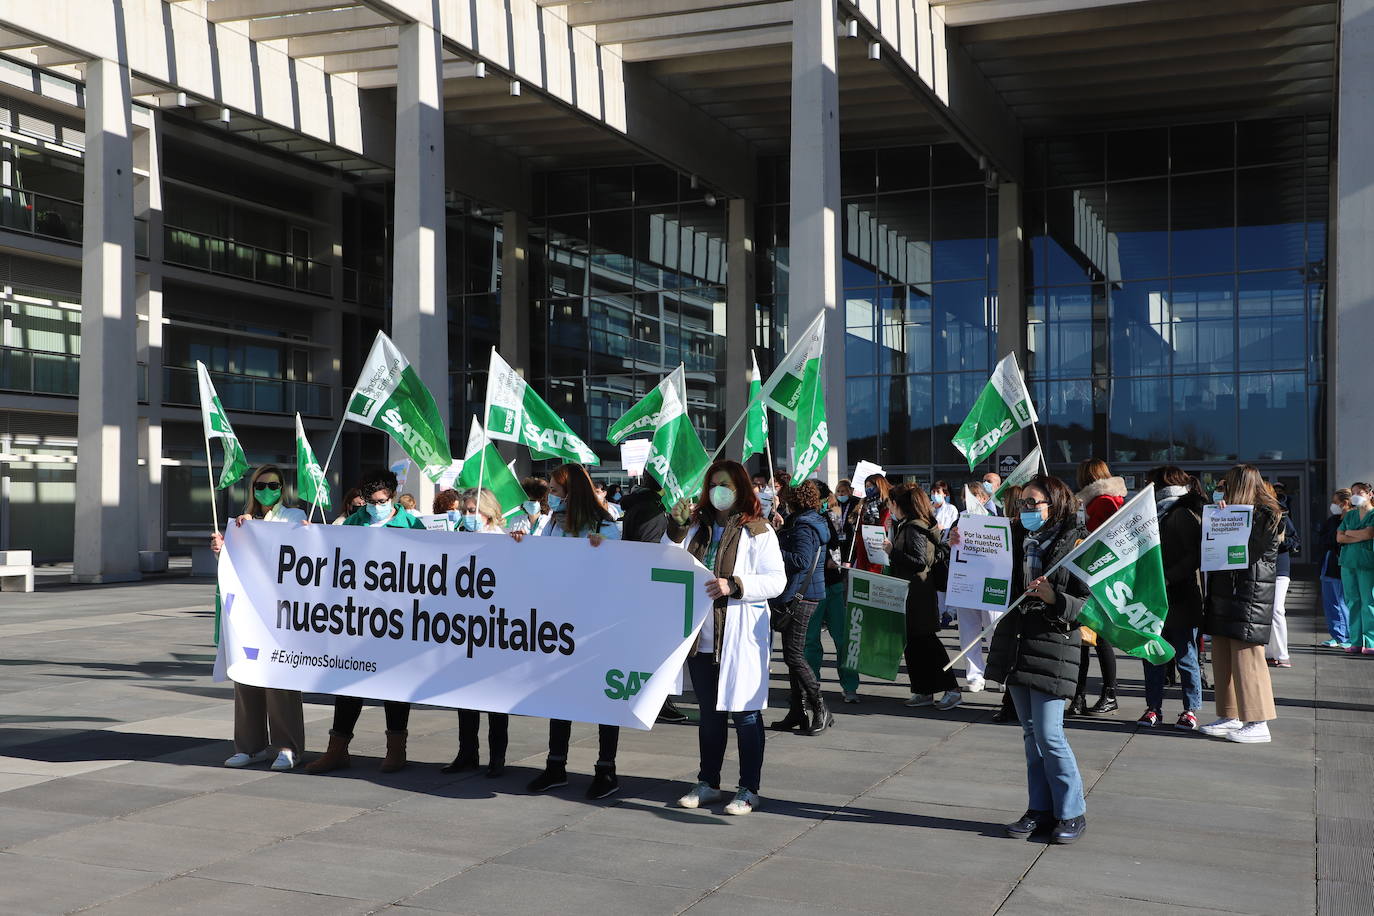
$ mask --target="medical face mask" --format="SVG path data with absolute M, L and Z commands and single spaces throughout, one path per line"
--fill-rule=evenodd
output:
M 1020 513 L 1021 525 L 1028 531 L 1034 532 L 1043 526 L 1045 520 L 1038 511 L 1024 511 Z
M 480 522 L 478 515 L 474 513 L 463 513 L 459 519 L 459 529 L 468 532 L 475 532 L 479 530 Z
M 390 517 L 393 513 L 393 503 L 390 499 L 378 504 L 369 503 L 367 506 L 368 513 L 374 522 L 380 522 Z
M 990 496 L 994 493 L 994 487 L 992 483 L 988 481 L 982 481 L 982 487 L 984 492 Z
M 540 511 L 540 503 L 537 501 L 527 501 L 522 504 L 523 511 L 528 515 L 532 517 L 538 515 Z
M 730 486 L 718 485 L 712 487 L 709 493 L 709 499 L 712 505 L 717 511 L 722 512 L 728 511 L 733 505 L 735 501 L 735 492 Z
M 766 516 L 772 513 L 775 501 L 775 490 L 771 487 L 765 487 L 760 490 L 758 494 L 763 514 Z M 731 491 L 731 499 L 733 503 L 733 491 Z
M 836 498 L 839 504 L 842 505 L 847 504 L 850 498 L 849 495 L 841 495 L 837 494 Z
M 1364 494 L 1357 493 L 1352 495 L 1351 500 L 1351 505 L 1358 508 L 1362 508 L 1369 503 L 1369 497 Z
M 1343 514 L 1343 509 L 1339 504 L 1335 503 L 1331 503 L 1329 506 L 1329 510 L 1332 515 L 1339 515 Z
M 944 505 L 945 501 L 945 496 L 939 493 L 931 494 L 931 501 L 934 506 L 939 507 Z
M 874 500 L 878 498 L 879 494 L 878 488 L 875 486 L 867 486 L 865 489 L 865 497 L 869 500 Z
M 558 512 L 562 510 L 564 506 L 564 498 L 551 493 L 548 497 L 548 504 L 551 512 Z
M 1219 504 L 1224 501 L 1225 495 L 1223 491 L 1217 490 L 1213 492 L 1212 497 L 1214 504 Z

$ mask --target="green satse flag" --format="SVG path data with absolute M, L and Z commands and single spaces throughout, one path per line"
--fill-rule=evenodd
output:
M 1023 486 L 1036 476 L 1041 462 L 1041 449 L 1037 445 L 1015 468 L 994 493 L 994 498 L 999 501 L 1007 490 L 1014 486 Z
M 1161 635 L 1168 608 L 1153 484 L 1123 506 L 1071 552 L 1064 562 L 1067 569 L 1089 586 L 1091 594 L 1077 621 L 1093 630 L 1129 654 L 1155 664 L 1164 664 L 1174 656 L 1174 650 Z
M 762 381 L 756 357 L 751 349 L 751 365 L 749 380 L 747 417 L 744 426 L 745 434 L 742 461 L 746 461 L 754 455 L 764 453 L 767 447 L 768 432 L 767 411 L 762 399 Z
M 791 482 L 795 486 L 806 480 L 823 459 L 829 447 L 821 366 L 824 345 L 825 315 L 823 310 L 788 352 L 762 387 L 762 395 L 766 406 L 794 421 L 796 426 L 794 452 L 796 464 Z
M 220 439 L 224 452 L 224 462 L 219 480 L 214 487 L 218 490 L 222 490 L 237 482 L 249 470 L 249 464 L 238 439 L 228 420 L 206 368 L 202 362 L 197 361 L 196 365 L 198 376 L 203 425 L 206 439 Z
M 1000 442 L 1016 430 L 1031 426 L 1038 418 L 1014 354 L 1008 354 L 996 367 L 990 379 L 952 440 L 953 445 L 967 459 L 970 470 L 995 451 Z
M 319 464 L 306 437 L 300 416 L 298 412 L 295 416 L 296 434 L 297 485 L 298 500 L 312 506 L 317 505 L 326 510 L 332 508 L 328 484 L 323 470 Z
M 597 455 L 499 355 L 493 347 L 491 354 L 484 419 L 487 436 L 493 440 L 512 441 L 525 445 L 536 459 L 558 459 L 590 465 L 598 465 L 600 461 Z
M 474 416 L 466 446 L 463 464 L 455 485 L 459 489 L 476 488 L 480 486 L 493 492 L 502 508 L 503 517 L 508 517 L 521 509 L 522 504 L 527 498 L 523 487 L 483 430 L 478 419 Z
M 431 480 L 437 481 L 452 461 L 447 432 L 434 399 L 405 356 L 384 333 L 378 332 L 345 411 L 345 418 L 386 432 Z
M 891 681 L 896 680 L 906 644 L 906 627 L 905 608 L 908 583 L 901 579 L 855 569 L 849 571 L 846 593 L 846 608 L 848 643 L 845 657 L 839 660 L 839 667 Z
M 654 430 L 646 467 L 663 488 L 661 504 L 670 511 L 680 500 L 695 496 L 700 492 L 704 475 L 710 464 L 710 459 L 686 411 L 685 367 L 681 364 L 613 425 L 608 432 L 608 441 L 613 445 L 638 432 Z

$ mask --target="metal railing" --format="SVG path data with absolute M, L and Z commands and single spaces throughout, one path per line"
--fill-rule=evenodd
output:
M 298 411 L 304 417 L 328 418 L 333 416 L 330 386 L 316 383 L 266 378 L 213 371 L 210 375 L 222 405 L 227 409 L 260 413 L 289 415 Z M 175 406 L 200 406 L 199 385 L 195 368 L 169 367 L 163 368 L 164 378 L 163 404 Z
M 263 248 L 175 226 L 165 225 L 164 261 L 186 267 L 326 296 L 332 294 L 330 264 L 281 251 Z
M 8 185 L 0 185 L 0 227 L 39 237 L 54 239 L 81 244 L 83 229 L 83 206 L 81 202 L 31 191 Z
M 5 346 L 0 346 L 0 390 L 30 394 L 78 396 L 79 372 L 79 356 Z
M 342 297 L 346 302 L 359 302 L 370 305 L 383 305 L 387 303 L 389 296 L 384 277 L 350 268 L 343 268 L 343 281 L 344 287 Z

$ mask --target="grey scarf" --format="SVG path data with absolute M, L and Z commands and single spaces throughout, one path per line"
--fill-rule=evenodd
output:
M 1157 519 L 1162 521 L 1169 510 L 1180 498 L 1187 494 L 1188 488 L 1181 486 L 1170 486 L 1161 488 L 1156 491 Z

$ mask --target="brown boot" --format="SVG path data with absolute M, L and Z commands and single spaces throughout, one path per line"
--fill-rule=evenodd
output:
M 349 768 L 351 764 L 348 748 L 351 737 L 344 737 L 336 734 L 331 731 L 327 748 L 325 753 L 303 768 L 307 774 L 317 775 L 327 773 L 335 770 Z
M 407 764 L 406 752 L 408 731 L 386 731 L 386 754 L 380 766 L 380 773 L 393 773 L 403 768 Z

